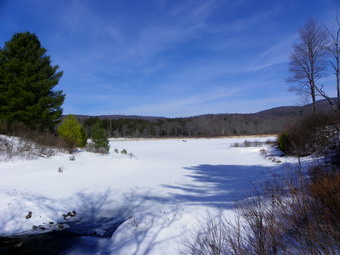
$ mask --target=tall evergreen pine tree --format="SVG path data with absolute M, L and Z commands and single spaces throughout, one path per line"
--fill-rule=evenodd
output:
M 65 96 L 61 91 L 52 90 L 58 83 L 63 73 L 58 71 L 59 65 L 52 66 L 50 56 L 46 55 L 46 49 L 42 47 L 38 38 L 35 34 L 26 32 L 15 34 L 10 41 L 6 42 L 4 46 L 0 51 L 0 118 L 9 122 L 7 123 L 18 122 L 22 122 L 28 126 L 35 129 L 52 129 L 62 114 L 62 110 L 61 106 L 64 102 Z

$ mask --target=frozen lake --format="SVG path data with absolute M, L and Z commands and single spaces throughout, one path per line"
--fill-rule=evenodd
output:
M 33 225 L 39 227 L 35 232 L 48 231 L 62 227 L 74 233 L 84 235 L 75 247 L 68 249 L 67 254 L 156 254 L 177 254 L 179 243 L 199 223 L 219 215 L 232 218 L 234 213 L 233 201 L 244 198 L 251 182 L 259 182 L 273 174 L 282 172 L 285 164 L 278 164 L 260 155 L 260 150 L 269 148 L 265 145 L 258 147 L 231 147 L 235 143 L 241 143 L 245 140 L 254 141 L 265 141 L 276 137 L 238 137 L 236 138 L 201 139 L 144 139 L 130 140 L 126 139 L 110 140 L 111 149 L 109 155 L 100 155 L 82 151 L 75 153 L 75 161 L 70 160 L 70 155 L 62 154 L 46 159 L 5 161 L 0 164 L 0 235 L 6 235 L 31 232 Z M 123 222 L 114 233 L 108 234 L 111 226 Z M 62 216 L 75 210 L 76 216 Z M 120 153 L 124 148 L 128 154 Z M 31 217 L 25 218 L 32 211 Z

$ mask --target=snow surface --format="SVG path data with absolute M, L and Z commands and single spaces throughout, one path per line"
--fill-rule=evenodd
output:
M 261 156 L 259 151 L 265 147 L 231 147 L 235 142 L 242 143 L 245 139 L 253 141 L 265 141 L 274 137 L 239 138 L 199 139 L 138 139 L 134 140 L 120 139 L 110 141 L 111 150 L 108 155 L 103 155 L 80 151 L 75 154 L 75 161 L 70 160 L 70 154 L 61 154 L 48 158 L 41 158 L 34 160 L 16 160 L 0 162 L 0 235 L 18 234 L 32 231 L 32 226 L 44 225 L 52 229 L 56 228 L 56 223 L 65 222 L 62 215 L 75 210 L 78 215 L 67 220 L 64 226 L 70 228 L 74 232 L 91 234 L 95 232 L 100 236 L 106 237 L 107 230 L 118 222 L 123 222 L 110 238 L 100 238 L 92 236 L 83 237 L 77 245 L 69 250 L 67 254 L 156 254 L 177 254 L 184 240 L 201 224 L 208 220 L 222 215 L 232 219 L 234 214 L 233 201 L 244 198 L 251 182 L 259 182 L 273 174 L 283 171 L 285 164 L 278 164 Z M 119 151 L 125 149 L 134 156 L 113 152 L 116 147 Z M 30 210 L 32 217 L 28 219 L 24 218 Z

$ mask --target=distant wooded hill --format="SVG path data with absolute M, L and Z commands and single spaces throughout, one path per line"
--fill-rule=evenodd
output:
M 105 115 L 97 116 L 75 115 L 83 124 L 88 135 L 89 135 L 96 124 L 105 129 L 110 137 L 170 137 L 191 136 L 195 137 L 200 136 L 215 136 L 246 135 L 273 134 L 279 133 L 302 117 L 312 113 L 312 108 L 310 104 L 303 106 L 288 106 L 275 108 L 250 114 L 212 114 L 183 118 L 170 118 L 145 116 Z M 317 102 L 317 107 L 319 111 L 330 111 L 331 108 L 326 100 L 321 100 Z

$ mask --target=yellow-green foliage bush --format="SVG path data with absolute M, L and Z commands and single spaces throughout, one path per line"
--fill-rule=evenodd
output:
M 64 139 L 67 143 L 70 149 L 71 149 L 77 146 L 84 146 L 84 134 L 83 129 L 81 125 L 74 115 L 68 115 L 62 122 L 59 126 L 58 129 L 58 133 L 60 137 Z

